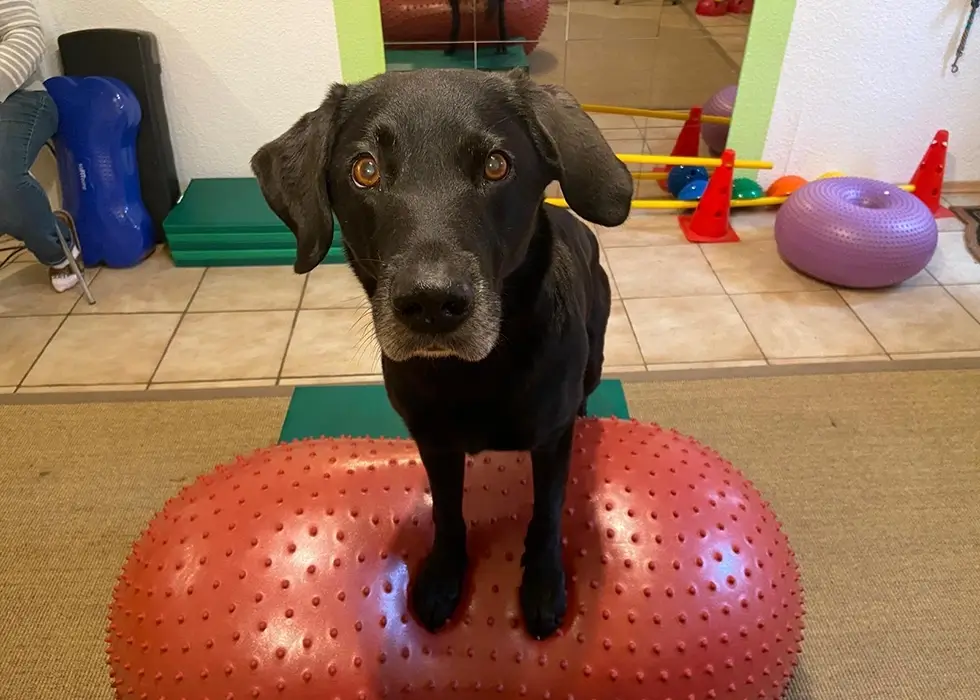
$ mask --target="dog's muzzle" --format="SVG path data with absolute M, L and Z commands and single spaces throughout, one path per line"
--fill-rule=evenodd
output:
M 372 305 L 376 332 L 382 350 L 389 358 L 398 361 L 416 357 L 436 358 L 455 357 L 469 361 L 479 361 L 488 355 L 496 343 L 499 332 L 499 300 L 483 279 L 475 259 L 465 254 L 451 258 L 428 261 L 407 261 L 389 266 L 390 276 L 382 280 Z

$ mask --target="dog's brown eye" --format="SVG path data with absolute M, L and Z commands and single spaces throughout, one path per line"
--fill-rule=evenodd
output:
M 493 152 L 487 158 L 485 164 L 484 174 L 487 179 L 493 181 L 497 181 L 501 180 L 508 174 L 509 168 L 509 164 L 506 157 L 501 152 Z
M 377 163 L 373 157 L 364 155 L 357 158 L 353 165 L 351 175 L 353 180 L 356 185 L 362 188 L 373 188 L 380 182 L 380 171 Z

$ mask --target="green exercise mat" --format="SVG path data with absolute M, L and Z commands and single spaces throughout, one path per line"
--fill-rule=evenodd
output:
M 296 243 L 293 234 L 268 206 L 255 178 L 199 178 L 191 181 L 180 200 L 164 221 L 164 230 L 176 265 L 190 267 L 214 266 L 293 265 L 296 254 Z M 324 262 L 329 264 L 344 262 L 340 228 L 334 220 L 334 242 Z
M 283 223 L 269 208 L 262 194 L 256 178 L 199 178 L 191 180 L 178 203 L 165 219 L 164 226 L 167 233 L 211 231 L 233 231 L 244 230 L 271 232 L 287 230 Z
M 334 438 L 347 436 L 383 438 L 409 438 L 406 427 L 389 403 L 384 387 L 380 384 L 297 387 L 294 391 L 282 426 L 280 441 L 286 441 L 324 436 Z M 621 382 L 617 380 L 603 380 L 590 398 L 588 406 L 590 416 L 626 418 L 630 416 Z
M 291 249 L 265 249 L 257 250 L 243 249 L 171 250 L 171 256 L 176 267 L 220 267 L 265 266 L 293 266 L 296 258 L 295 248 Z M 346 262 L 342 248 L 332 247 L 321 264 L 345 264 Z
M 204 230 L 195 232 L 173 232 L 168 234 L 168 242 L 172 249 L 189 251 L 199 250 L 290 250 L 295 254 L 296 246 L 295 236 L 288 230 L 274 231 L 249 230 L 218 232 Z
M 396 72 L 420 69 L 474 69 L 492 71 L 505 71 L 516 68 L 529 69 L 529 62 L 523 47 L 523 38 L 517 37 L 508 41 L 504 54 L 497 52 L 497 45 L 493 43 L 481 44 L 474 56 L 471 44 L 463 43 L 453 55 L 445 55 L 445 45 L 433 45 L 433 48 L 387 49 L 385 52 L 386 72 Z

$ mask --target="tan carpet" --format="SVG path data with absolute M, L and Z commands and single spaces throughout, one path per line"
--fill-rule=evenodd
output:
M 859 374 L 627 384 L 627 394 L 632 414 L 695 435 L 727 456 L 751 478 L 781 517 L 803 571 L 808 616 L 802 663 L 788 700 L 975 700 L 980 697 L 980 381 L 980 371 Z
M 265 398 L 200 401 L 42 405 L 0 405 L 0 688 L 0 700 L 100 700 L 112 698 L 104 657 L 105 618 L 114 580 L 140 529 L 181 485 L 235 455 L 276 441 L 289 398 Z
M 980 695 L 980 513 L 980 370 L 634 383 L 626 385 L 633 415 L 694 433 L 729 457 L 752 478 L 782 516 L 803 568 L 809 612 L 803 663 L 789 700 L 976 700 Z M 140 528 L 179 486 L 216 463 L 275 440 L 287 404 L 285 397 L 216 400 L 0 406 L 0 700 L 107 700 L 111 698 L 103 658 L 104 618 L 114 578 Z

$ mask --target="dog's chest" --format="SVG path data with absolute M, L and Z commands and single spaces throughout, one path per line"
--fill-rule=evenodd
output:
M 500 382 L 493 389 L 467 390 L 465 384 L 431 388 L 426 392 L 404 391 L 388 386 L 392 403 L 405 422 L 413 436 L 419 443 L 431 441 L 447 448 L 457 449 L 473 454 L 487 450 L 502 451 L 527 450 L 539 444 L 574 413 L 576 397 L 566 396 L 563 387 L 552 385 L 550 390 L 535 385 L 517 385 Z
M 530 449 L 537 441 L 544 421 L 539 420 L 540 414 L 534 405 L 520 405 L 513 395 L 479 396 L 466 396 L 455 394 L 435 401 L 413 396 L 404 401 L 395 401 L 396 406 L 417 441 L 434 440 L 447 447 L 451 447 L 473 454 L 487 450 L 505 451 Z

